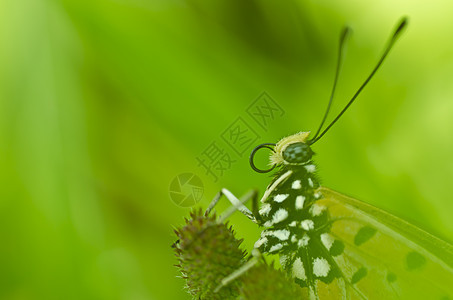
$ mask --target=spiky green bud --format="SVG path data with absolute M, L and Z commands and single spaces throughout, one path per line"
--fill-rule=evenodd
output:
M 236 280 L 221 289 L 216 294 L 214 290 L 220 284 L 221 280 L 239 268 L 245 261 L 245 252 L 239 248 L 242 241 L 235 238 L 235 234 L 231 227 L 226 224 L 220 224 L 216 222 L 216 216 L 207 216 L 200 210 L 191 213 L 189 219 L 186 219 L 186 225 L 175 231 L 179 239 L 174 246 L 179 263 L 177 266 L 186 282 L 189 293 L 196 299 L 235 299 L 238 295 L 239 291 L 240 281 Z
M 196 299 L 247 299 L 252 300 L 257 299 L 304 299 L 301 288 L 291 278 L 287 277 L 283 271 L 274 269 L 273 265 L 268 265 L 261 259 L 249 270 L 215 292 L 220 285 L 222 280 L 239 269 L 246 263 L 245 252 L 239 248 L 242 241 L 235 238 L 235 233 L 227 223 L 218 223 L 215 215 L 207 216 L 201 209 L 191 213 L 189 219 L 185 219 L 185 226 L 174 231 L 179 239 L 174 246 L 179 263 L 177 266 L 186 282 L 189 293 Z

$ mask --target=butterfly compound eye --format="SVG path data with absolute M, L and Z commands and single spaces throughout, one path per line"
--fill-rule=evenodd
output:
M 283 158 L 286 162 L 290 163 L 294 163 L 297 164 L 306 162 L 310 160 L 313 154 L 313 152 L 310 147 L 305 143 L 299 142 L 288 145 L 286 148 L 283 152 Z

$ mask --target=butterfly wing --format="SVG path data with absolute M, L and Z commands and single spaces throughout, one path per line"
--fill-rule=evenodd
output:
M 342 297 L 348 299 L 453 299 L 453 247 L 424 231 L 384 211 L 365 203 L 323 187 L 318 190 L 324 196 L 315 203 L 327 207 L 330 218 L 330 230 L 328 236 L 324 237 L 334 261 L 340 270 L 341 276 L 328 285 L 318 280 L 316 296 L 321 299 Z

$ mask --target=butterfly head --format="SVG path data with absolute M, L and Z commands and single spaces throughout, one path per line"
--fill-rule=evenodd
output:
M 270 161 L 272 165 L 279 165 L 283 164 L 290 165 L 301 165 L 305 164 L 310 161 L 313 154 L 314 154 L 310 146 L 307 142 L 307 139 L 310 133 L 311 132 L 302 132 L 286 137 L 280 140 L 276 145 L 270 157 Z
M 262 144 L 256 147 L 252 152 L 250 156 L 250 164 L 255 171 L 261 173 L 267 173 L 277 166 L 284 165 L 304 165 L 310 161 L 314 153 L 311 149 L 308 137 L 311 132 L 300 132 L 282 139 L 277 144 L 269 143 Z M 255 165 L 253 160 L 256 152 L 262 148 L 267 148 L 271 150 L 270 161 L 271 168 L 266 170 L 258 169 Z

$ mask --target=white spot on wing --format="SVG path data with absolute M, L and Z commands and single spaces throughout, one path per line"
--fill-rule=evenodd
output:
M 283 246 L 281 243 L 279 243 L 275 245 L 270 248 L 269 252 L 272 252 L 280 250 Z
M 301 195 L 300 195 L 296 197 L 295 205 L 296 209 L 302 209 L 304 205 L 305 197 Z
M 320 192 L 316 192 L 314 195 L 315 199 L 318 199 L 322 197 L 322 194 Z
M 298 247 L 303 247 L 307 246 L 310 239 L 310 238 L 307 234 L 303 234 L 305 235 L 298 241 Z
M 296 227 L 297 226 L 297 222 L 296 221 L 292 221 L 289 225 L 291 227 Z
M 266 237 L 264 237 L 260 238 L 254 245 L 254 248 L 258 248 L 264 244 L 266 244 L 268 240 L 267 239 Z
M 271 227 L 273 224 L 273 222 L 271 221 L 267 221 L 262 225 L 265 227 Z
M 310 209 L 310 214 L 311 212 L 312 216 L 318 216 L 322 214 L 322 213 L 326 208 L 325 206 L 319 205 L 315 203 L 315 204 L 312 205 Z
M 300 279 L 305 280 L 307 279 L 305 272 L 305 270 L 302 262 L 300 258 L 298 257 L 294 262 L 292 268 L 292 272 L 293 276 Z
M 302 220 L 304 221 L 300 222 L 300 227 L 303 227 L 301 228 L 308 231 L 309 230 L 313 230 L 311 229 L 315 228 L 315 222 L 314 224 L 312 220 Z
M 330 266 L 326 259 L 322 258 L 315 258 L 313 262 L 313 274 L 318 277 L 326 277 L 328 274 L 330 270 Z
M 284 229 L 282 230 L 276 230 L 272 232 L 272 235 L 281 240 L 287 240 L 289 238 L 290 232 L 288 230 Z
M 268 214 L 269 213 L 271 209 L 271 205 L 268 203 L 264 203 L 260 209 L 259 212 L 260 215 L 264 215 L 264 216 Z
M 331 235 L 327 233 L 324 233 L 320 235 L 321 241 L 327 250 L 331 250 L 329 249 L 331 248 L 333 243 L 334 243 L 334 239 Z
M 289 195 L 290 194 L 279 194 L 275 196 L 274 195 L 274 200 L 275 202 L 280 203 L 284 201 Z
M 280 259 L 279 259 L 281 266 L 285 266 L 288 259 L 288 256 L 286 255 L 280 255 Z
M 278 223 L 284 220 L 288 217 L 288 213 L 285 209 L 281 208 L 278 210 L 277 210 L 273 216 L 272 222 L 274 223 Z
M 312 173 L 316 171 L 316 166 L 312 164 L 308 165 L 306 165 L 305 168 L 307 171 L 308 172 Z
M 295 180 L 292 184 L 292 189 L 300 189 L 301 187 L 301 180 Z
M 297 236 L 296 235 L 292 235 L 291 240 L 292 243 L 294 243 L 298 241 Z
M 313 187 L 314 186 L 313 182 L 311 178 L 308 178 L 308 185 L 309 183 L 310 187 Z
M 314 222 L 311 220 L 308 219 L 301 222 L 301 228 L 302 228 L 307 231 L 312 230 L 314 227 Z

